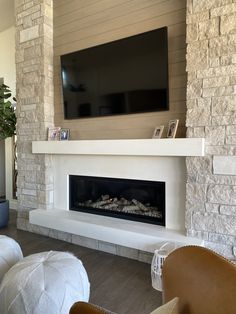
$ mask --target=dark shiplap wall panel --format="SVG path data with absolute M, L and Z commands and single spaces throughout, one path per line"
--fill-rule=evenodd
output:
M 186 99 L 186 74 L 185 69 L 186 65 L 185 61 L 186 49 L 186 0 L 180 0 L 70 0 L 66 1 L 58 0 L 54 2 L 54 43 L 55 65 L 55 125 L 71 128 L 71 135 L 72 139 L 93 139 L 116 138 L 150 138 L 156 125 L 167 125 L 170 119 L 180 119 L 180 125 L 178 136 L 183 136 L 185 131 Z M 63 110 L 60 71 L 60 55 L 94 46 L 159 28 L 168 25 L 169 67 L 170 103 L 170 110 L 166 112 L 162 112 L 106 117 L 77 120 L 64 120 L 63 115 Z

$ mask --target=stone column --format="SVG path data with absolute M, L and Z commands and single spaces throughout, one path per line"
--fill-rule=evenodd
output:
M 47 136 L 47 128 L 53 126 L 54 115 L 53 92 L 53 0 L 15 0 L 16 30 L 16 70 L 17 124 L 18 176 L 17 185 L 18 189 L 17 193 L 18 199 L 18 216 L 17 225 L 19 229 L 32 230 L 28 222 L 28 212 L 33 209 L 38 208 L 50 208 L 53 203 L 53 177 L 51 171 L 51 158 L 32 154 L 32 141 L 39 140 L 46 140 Z
M 236 254 L 236 163 L 236 137 L 236 5 L 235 1 L 225 0 L 216 1 L 202 0 L 187 0 L 187 71 L 188 75 L 187 96 L 187 137 L 204 137 L 206 141 L 206 157 L 187 158 L 187 170 L 188 176 L 187 180 L 186 221 L 187 235 L 196 236 L 205 240 L 207 246 L 216 250 L 230 258 L 235 258 Z

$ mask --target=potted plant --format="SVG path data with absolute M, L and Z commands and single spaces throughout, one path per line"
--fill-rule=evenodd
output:
M 16 117 L 14 108 L 11 101 L 9 99 L 11 96 L 11 91 L 8 86 L 4 85 L 5 84 L 0 84 L 0 140 L 4 140 L 9 137 L 11 137 L 15 134 L 16 126 Z M 4 227 L 8 224 L 9 216 L 9 201 L 4 199 L 0 199 L 0 228 Z M 12 99 L 15 100 L 15 98 Z

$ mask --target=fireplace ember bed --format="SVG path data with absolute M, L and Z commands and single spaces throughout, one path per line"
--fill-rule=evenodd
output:
M 165 182 L 137 180 L 114 178 L 98 177 L 84 176 L 70 175 L 69 180 L 70 210 L 71 210 L 112 217 L 137 221 L 165 226 Z

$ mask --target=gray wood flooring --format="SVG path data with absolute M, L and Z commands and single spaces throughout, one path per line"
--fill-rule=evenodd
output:
M 156 308 L 161 305 L 161 294 L 152 288 L 150 276 L 150 265 L 140 262 L 106 253 L 90 249 L 67 243 L 62 241 L 23 231 L 17 230 L 15 222 L 15 214 L 11 214 L 11 219 L 8 227 L 0 230 L 0 234 L 8 235 L 18 241 L 22 248 L 24 256 L 39 252 L 51 250 L 66 251 L 71 252 L 77 256 L 83 263 L 87 271 L 91 285 L 91 289 L 90 302 L 104 307 L 119 314 L 148 314 Z

